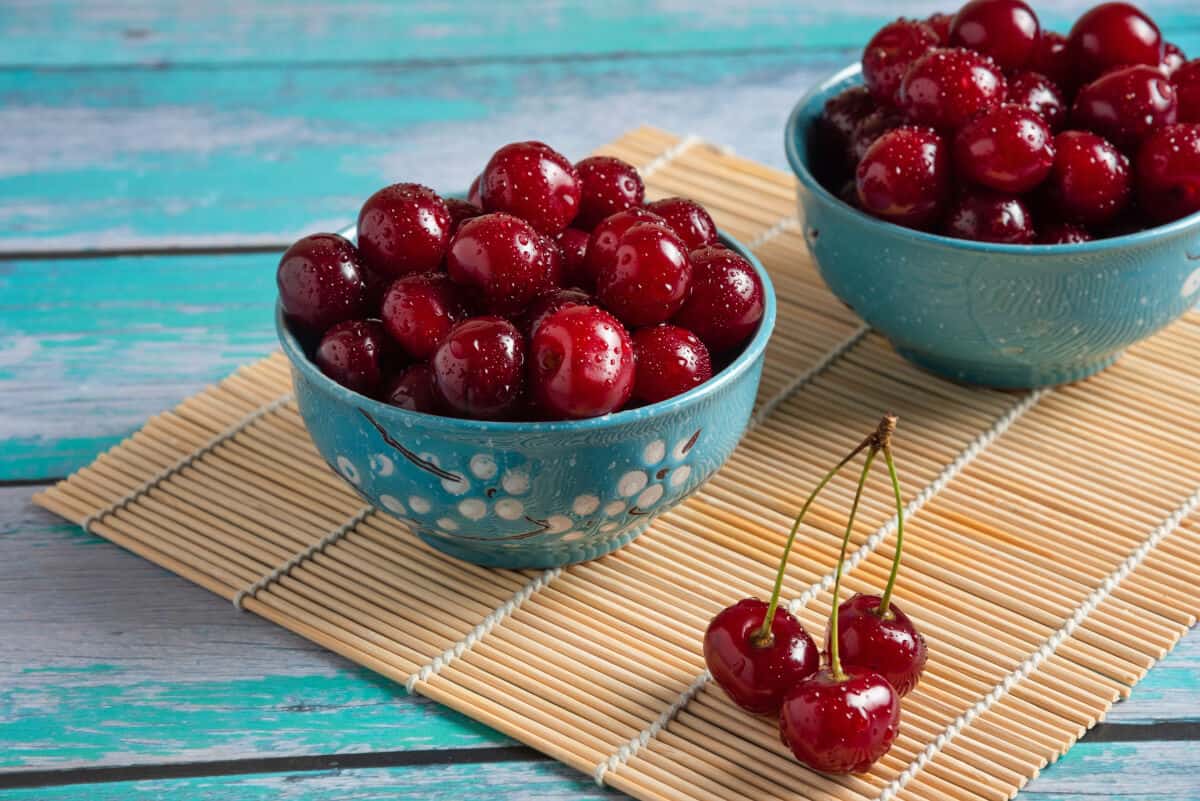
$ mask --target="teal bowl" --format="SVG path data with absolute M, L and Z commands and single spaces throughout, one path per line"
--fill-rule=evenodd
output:
M 785 153 L 799 181 L 798 192 L 806 241 L 827 286 L 912 362 L 954 380 L 1002 388 L 1033 388 L 1078 380 L 1109 366 L 1126 347 L 1160 330 L 1194 305 L 1200 296 L 1200 213 L 1139 233 L 1074 245 L 1036 246 L 1001 245 L 955 239 L 905 228 L 873 218 L 842 202 L 814 178 L 809 159 L 810 134 L 826 100 L 849 86 L 862 83 L 858 65 L 844 69 L 816 86 L 795 106 L 786 126 Z
M 689 496 L 725 462 L 742 436 L 751 413 L 761 375 L 765 348 L 775 322 L 776 302 L 770 279 L 752 252 L 725 235 L 723 241 L 753 264 L 764 286 L 765 310 L 758 330 L 737 358 L 702 386 L 665 401 L 588 420 L 544 422 L 503 422 L 470 420 L 418 413 L 381 403 L 340 386 L 316 368 L 277 307 L 276 330 L 290 365 L 299 411 L 320 454 L 367 502 L 407 522 L 418 537 L 438 551 L 485 566 L 512 568 L 550 568 L 596 558 L 630 542 L 657 516 Z

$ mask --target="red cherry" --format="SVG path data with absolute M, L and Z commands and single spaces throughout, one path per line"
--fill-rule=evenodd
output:
M 520 311 L 534 298 L 552 286 L 549 272 L 552 266 L 539 234 L 526 222 L 508 214 L 494 213 L 466 220 L 452 240 L 446 261 L 449 276 L 454 282 L 477 291 L 483 296 L 491 310 L 499 314 L 512 314 Z
M 1040 73 L 1027 71 L 1018 73 L 1008 79 L 1007 102 L 1027 108 L 1037 113 L 1044 119 L 1050 130 L 1056 132 L 1062 128 L 1066 122 L 1067 110 L 1061 89 L 1048 78 Z
M 692 269 L 684 241 L 670 229 L 655 223 L 641 223 L 628 229 L 619 240 L 615 262 L 605 266 L 597 277 L 596 294 L 603 305 L 629 327 L 638 327 L 666 321 L 679 310 L 687 296 L 690 284 Z
M 1162 62 L 1164 52 L 1162 35 L 1152 19 L 1133 5 L 1121 2 L 1109 2 L 1093 7 L 1079 18 L 1069 33 L 1068 46 L 1077 74 L 1085 81 L 1089 81 L 1116 66 L 1144 64 L 1156 67 Z
M 1070 92 L 1076 84 L 1074 73 L 1074 67 L 1068 47 L 1067 38 L 1059 33 L 1043 30 L 1028 66 L 1032 71 L 1046 76 L 1063 92 Z
M 585 253 L 584 270 L 575 283 L 584 288 L 593 288 L 601 271 L 616 262 L 616 254 L 620 239 L 628 229 L 639 223 L 650 222 L 670 227 L 661 216 L 645 208 L 632 208 L 607 218 L 596 226 L 591 233 Z
M 579 161 L 575 166 L 581 185 L 580 212 L 572 224 L 578 228 L 589 230 L 602 220 L 614 214 L 642 204 L 645 192 L 644 184 L 636 168 L 632 165 L 618 158 L 606 156 L 595 156 Z
M 592 283 L 589 279 L 586 267 L 586 258 L 587 248 L 590 236 L 588 232 L 573 227 L 566 229 L 560 233 L 557 240 L 562 256 L 562 270 L 561 283 L 565 286 L 580 286 Z
M 1071 116 L 1074 127 L 1093 131 L 1125 149 L 1135 149 L 1138 142 L 1155 129 L 1176 122 L 1178 106 L 1175 89 L 1156 67 L 1138 65 L 1110 71 L 1080 89 L 1073 104 Z
M 439 269 L 449 241 L 452 220 L 445 203 L 433 190 L 419 184 L 399 183 L 381 189 L 368 198 L 360 211 L 357 227 L 359 251 L 368 267 L 380 275 L 396 278 L 406 274 L 433 271 Z
M 465 220 L 480 216 L 484 213 L 481 208 L 470 202 L 455 198 L 443 198 L 451 219 L 450 234 L 454 235 Z
M 925 24 L 931 28 L 937 35 L 939 40 L 939 46 L 948 46 L 950 41 L 950 33 L 951 27 L 954 17 L 952 14 L 939 12 L 931 15 L 924 20 Z
M 985 190 L 964 191 L 947 213 L 942 230 L 948 236 L 969 240 L 1009 244 L 1030 244 L 1034 238 L 1034 229 L 1031 215 L 1027 207 L 1018 197 Z
M 766 602 L 753 598 L 746 598 L 724 609 L 713 618 L 704 635 L 703 648 L 706 664 L 714 680 L 738 706 L 754 714 L 775 714 L 779 710 L 785 696 L 797 683 L 814 674 L 819 666 L 819 655 L 814 643 L 797 618 L 782 608 L 776 608 L 771 622 L 769 642 L 757 643 L 754 636 L 764 622 L 768 609 Z
M 857 165 L 874 142 L 887 131 L 900 127 L 907 124 L 903 115 L 895 109 L 888 107 L 881 107 L 864 117 L 857 125 L 849 141 L 849 148 L 848 157 L 851 164 Z
M 579 211 L 581 196 L 580 178 L 569 161 L 546 144 L 535 141 L 509 143 L 495 152 L 481 175 L 480 190 L 483 208 L 490 212 L 505 212 L 524 219 L 541 233 L 555 234 L 570 224 Z
M 387 347 L 386 337 L 382 324 L 376 320 L 349 320 L 336 324 L 324 334 L 316 350 L 314 360 L 323 373 L 346 388 L 367 396 L 374 396 L 381 384 Z
M 535 399 L 544 411 L 556 418 L 589 418 L 619 410 L 630 398 L 635 380 L 635 358 L 632 340 L 624 327 L 613 316 L 597 307 L 569 305 L 546 316 L 536 328 L 531 343 L 530 379 Z
M 1046 178 L 1053 166 L 1055 153 L 1052 133 L 1042 117 L 1030 109 L 1006 103 L 978 116 L 959 129 L 953 144 L 954 165 L 960 176 L 984 186 L 1005 192 L 1020 193 L 1030 190 Z
M 1064 131 L 1055 137 L 1055 165 L 1045 183 L 1047 200 L 1053 213 L 1063 220 L 1088 225 L 1098 225 L 1113 219 L 1124 209 L 1129 199 L 1131 178 L 1129 160 L 1108 141 L 1092 133 L 1077 131 Z
M 1041 226 L 1035 243 L 1042 245 L 1067 244 L 1074 244 L 1092 241 L 1093 238 L 1086 229 L 1080 226 L 1067 223 L 1052 223 Z
M 556 287 L 561 286 L 564 272 L 564 256 L 557 238 L 541 235 L 539 239 L 539 248 L 549 286 Z
M 500 317 L 486 316 L 469 319 L 456 325 L 437 348 L 432 362 L 438 393 L 455 412 L 470 417 L 482 419 L 495 419 L 507 416 L 518 407 L 522 392 L 525 360 L 525 346 L 522 336 L 513 324 Z
M 431 357 L 441 341 L 454 325 L 470 316 L 469 306 L 460 288 L 443 273 L 427 273 L 407 276 L 395 281 L 386 292 L 382 305 L 382 321 L 387 332 L 409 356 L 420 361 Z
M 920 57 L 941 44 L 938 34 L 923 22 L 901 18 L 882 27 L 869 41 L 864 49 L 862 59 L 862 71 L 865 84 L 874 98 L 881 103 L 894 103 L 903 78 L 910 66 Z
M 387 384 L 382 394 L 382 399 L 388 404 L 413 411 L 439 415 L 443 408 L 443 402 L 437 389 L 434 371 L 427 363 L 411 365 L 392 378 Z
M 930 51 L 915 62 L 905 75 L 900 91 L 900 105 L 911 121 L 944 129 L 956 129 L 976 115 L 1000 104 L 1006 95 L 1006 80 L 996 64 L 986 56 L 961 48 L 945 48 Z
M 855 130 L 861 120 L 876 110 L 876 104 L 869 91 L 863 86 L 851 86 L 828 100 L 824 104 L 819 121 L 829 140 L 832 150 L 844 152 L 848 149 Z
M 845 668 L 872 671 L 881 675 L 890 683 L 898 696 L 904 697 L 917 685 L 927 659 L 927 647 L 924 639 L 907 615 L 892 601 L 885 616 L 878 613 L 883 599 L 875 595 L 856 594 L 839 606 L 839 643 L 840 657 Z
M 886 132 L 868 149 L 856 171 L 857 191 L 862 208 L 869 213 L 897 224 L 918 227 L 929 225 L 937 219 L 948 197 L 950 182 L 950 161 L 945 142 L 935 131 L 927 128 L 905 126 Z
M 670 229 L 676 233 L 690 251 L 714 243 L 718 240 L 718 232 L 715 223 L 705 208 L 697 202 L 681 197 L 669 197 L 646 205 L 647 210 L 663 218 Z
M 845 678 L 835 677 L 829 670 L 824 669 L 796 685 L 785 697 L 780 712 L 780 737 L 800 762 L 816 771 L 838 774 L 865 772 L 875 762 L 888 752 L 899 731 L 900 705 L 898 696 L 885 678 L 875 672 L 848 669 Z
M 692 276 L 690 295 L 672 321 L 696 334 L 713 353 L 721 353 L 740 345 L 755 332 L 764 312 L 764 291 L 761 280 L 751 264 L 741 256 L 729 249 L 710 247 L 691 252 Z
M 1159 66 L 1159 70 L 1166 77 L 1171 78 L 1180 67 L 1187 62 L 1187 57 L 1183 50 L 1177 45 L 1171 42 L 1164 42 L 1164 54 L 1163 59 Z
M 365 277 L 365 270 L 354 244 L 337 234 L 323 233 L 302 237 L 284 253 L 277 269 L 276 280 L 284 313 L 292 320 L 313 332 L 321 332 L 335 324 L 364 314 L 367 307 L 368 289 Z
M 533 301 L 521 318 L 521 327 L 527 338 L 531 340 L 537 328 L 546 317 L 560 309 L 575 305 L 594 305 L 594 301 L 588 293 L 576 288 L 556 288 L 542 295 Z
M 1143 142 L 1137 156 L 1137 179 L 1140 204 L 1145 213 L 1156 223 L 1165 223 L 1200 211 L 1200 124 L 1176 124 L 1164 127 L 1153 133 Z
M 482 174 L 475 177 L 471 183 L 468 192 L 468 202 L 477 207 L 483 208 L 480 190 L 480 186 Z
M 1039 40 L 1039 25 L 1037 16 L 1023 0 L 969 0 L 957 13 L 951 26 L 950 39 L 952 45 L 972 49 L 990 57 L 1004 70 L 1013 70 L 1023 67 L 1033 55 Z
M 645 403 L 655 403 L 685 392 L 707 381 L 713 373 L 709 351 L 697 336 L 684 328 L 669 323 L 640 329 L 632 336 L 636 358 L 636 374 L 633 397 Z
M 1176 89 L 1178 104 L 1178 122 L 1200 123 L 1200 59 L 1195 59 L 1187 62 L 1176 70 L 1172 77 L 1172 81 Z

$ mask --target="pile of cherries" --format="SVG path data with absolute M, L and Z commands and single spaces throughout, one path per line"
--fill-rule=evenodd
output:
M 765 307 L 761 281 L 749 261 L 721 245 L 712 218 L 700 204 L 678 196 L 644 204 L 644 184 L 635 167 L 617 158 L 597 156 L 573 164 L 546 144 L 531 141 L 508 144 L 496 151 L 471 187 L 469 201 L 441 197 L 427 187 L 406 182 L 382 188 L 366 201 L 358 217 L 357 246 L 337 234 L 316 234 L 299 239 L 282 257 L 276 274 L 282 304 L 291 325 L 315 343 L 313 358 L 323 372 L 349 389 L 413 411 L 482 419 L 568 419 L 600 416 L 634 404 L 655 403 L 703 384 L 756 331 Z
M 1113 2 L 1096 6 L 1079 18 L 1066 37 L 1041 28 L 1033 10 L 1022 0 L 970 0 L 955 15 L 937 14 L 923 21 L 899 19 L 882 27 L 867 44 L 862 57 L 863 86 L 851 87 L 827 101 L 814 131 L 812 161 L 823 184 L 848 203 L 889 222 L 963 239 L 1012 244 L 1067 244 L 1124 234 L 1200 212 L 1200 59 L 1188 61 L 1178 46 L 1164 40 L 1154 20 L 1129 3 Z
M 819 482 L 798 513 L 787 539 L 770 602 L 748 597 L 716 614 L 704 635 L 704 657 L 713 679 L 738 706 L 756 715 L 778 715 L 781 738 L 800 762 L 815 770 L 828 773 L 863 773 L 889 750 L 900 729 L 900 698 L 915 688 L 927 660 L 927 645 L 911 620 L 892 601 L 903 545 L 903 502 L 890 443 L 898 418 L 888 414 L 871 433 Z M 824 665 L 812 638 L 793 614 L 778 606 L 788 557 L 803 518 L 820 492 L 843 467 L 865 450 L 866 455 L 848 518 L 835 575 Z M 847 549 L 863 489 L 873 461 L 881 452 L 886 462 L 897 506 L 897 539 L 889 581 L 881 596 L 856 594 L 840 606 L 837 602 Z

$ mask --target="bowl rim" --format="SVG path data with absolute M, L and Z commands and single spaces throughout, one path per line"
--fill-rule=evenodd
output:
M 791 169 L 803 185 L 822 199 L 855 216 L 866 225 L 883 233 L 902 234 L 916 240 L 955 249 L 994 254 L 1037 255 L 1077 255 L 1142 244 L 1148 241 L 1167 237 L 1193 227 L 1200 228 L 1200 211 L 1167 223 L 1120 236 L 1069 244 L 1011 244 L 982 242 L 960 239 L 909 228 L 879 219 L 851 206 L 835 196 L 814 177 L 808 168 L 806 156 L 799 151 L 798 136 L 801 126 L 817 116 L 809 107 L 833 86 L 861 75 L 861 63 L 853 62 L 818 81 L 800 98 L 789 115 L 785 130 L 785 153 Z
M 769 275 L 759 260 L 748 247 L 724 231 L 717 229 L 721 241 L 749 262 L 760 278 L 764 293 L 764 313 L 757 330 L 738 357 L 706 382 L 684 393 L 659 402 L 595 417 L 576 420 L 510 421 L 480 420 L 437 415 L 405 409 L 382 402 L 343 387 L 321 372 L 307 355 L 284 317 L 281 301 L 276 299 L 275 321 L 278 338 L 289 362 L 320 390 L 347 404 L 351 404 L 375 414 L 389 415 L 409 425 L 483 434 L 551 433 L 555 432 L 574 433 L 610 430 L 677 411 L 721 390 L 741 378 L 763 354 L 776 322 L 776 294 Z M 349 238 L 356 232 L 352 227 L 339 233 Z

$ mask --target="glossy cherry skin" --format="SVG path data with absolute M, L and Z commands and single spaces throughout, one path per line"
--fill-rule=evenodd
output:
M 455 198 L 443 198 L 451 219 L 450 234 L 455 234 L 465 220 L 480 216 L 484 213 L 481 208 L 470 202 Z
M 950 185 L 950 158 L 945 141 L 933 129 L 910 126 L 904 126 L 884 133 L 867 151 L 856 170 L 856 182 L 861 208 L 874 216 L 909 227 L 922 227 L 932 224 L 939 216 L 948 198 Z
M 1177 120 L 1178 103 L 1174 86 L 1156 67 L 1138 65 L 1110 71 L 1080 89 L 1073 104 L 1071 115 L 1072 126 L 1099 134 L 1123 149 L 1132 150 L 1149 132 Z
M 880 107 L 860 120 L 849 141 L 848 150 L 848 158 L 850 163 L 856 167 L 872 144 L 886 132 L 907 124 L 905 116 L 895 109 L 890 107 Z
M 469 187 L 468 194 L 468 202 L 473 205 L 479 208 L 483 208 L 480 188 L 482 173 L 473 179 Z
M 528 339 L 531 339 L 537 328 L 546 317 L 560 309 L 575 305 L 595 305 L 594 299 L 585 291 L 575 288 L 556 288 L 540 296 L 532 302 L 520 319 L 520 326 Z
M 1046 201 L 1052 214 L 1062 221 L 1080 223 L 1086 225 L 1098 225 L 1114 219 L 1127 205 L 1131 191 L 1130 160 L 1108 141 L 1092 133 L 1077 131 L 1064 131 L 1055 137 L 1055 165 L 1044 184 Z
M 785 696 L 780 712 L 780 736 L 799 762 L 816 771 L 834 774 L 863 773 L 887 753 L 900 730 L 900 698 L 885 678 L 877 673 L 854 668 L 846 668 L 847 677 L 839 682 L 828 669 L 823 669 L 798 684 Z
M 1044 245 L 1065 244 L 1074 244 L 1091 241 L 1093 238 L 1089 232 L 1081 226 L 1068 223 L 1050 223 L 1039 227 L 1036 244 Z
M 1033 55 L 1039 41 L 1040 28 L 1036 13 L 1022 0 L 969 0 L 956 14 L 951 25 L 950 42 L 952 46 L 969 48 L 990 57 L 1004 70 L 1014 70 L 1025 66 Z
M 651 222 L 670 227 L 661 216 L 645 208 L 632 208 L 605 219 L 594 228 L 590 236 L 586 249 L 583 272 L 574 283 L 586 289 L 594 288 L 598 277 L 602 270 L 616 262 L 616 255 L 620 240 L 624 233 L 638 223 Z
M 636 168 L 632 165 L 618 158 L 606 156 L 593 156 L 577 162 L 575 168 L 580 178 L 581 190 L 581 204 L 579 213 L 572 224 L 576 227 L 589 231 L 603 219 L 629 208 L 642 205 L 645 193 L 644 184 Z
M 924 20 L 925 24 L 931 28 L 937 35 L 939 40 L 940 46 L 948 46 L 950 41 L 950 32 L 954 17 L 953 14 L 939 12 L 931 15 Z
M 797 618 L 781 607 L 776 608 L 771 624 L 771 642 L 761 645 L 753 642 L 752 637 L 765 621 L 768 603 L 754 598 L 745 598 L 719 612 L 710 623 L 703 638 L 703 651 L 707 667 L 714 680 L 739 707 L 754 714 L 774 714 L 778 712 L 786 694 L 799 683 L 817 672 L 820 659 L 816 646 Z
M 320 233 L 298 239 L 283 255 L 277 269 L 276 279 L 282 307 L 286 316 L 311 332 L 320 333 L 336 323 L 362 316 L 367 310 L 368 290 L 364 266 L 354 245 L 348 240 L 336 234 Z
M 541 235 L 539 239 L 539 249 L 544 265 L 546 280 L 551 287 L 562 286 L 564 271 L 564 258 L 562 250 L 556 237 Z
M 380 388 L 389 347 L 382 324 L 377 320 L 349 320 L 336 324 L 324 334 L 315 352 L 314 361 L 324 374 L 348 389 L 369 396 L 374 396 Z
M 442 273 L 426 273 L 406 276 L 393 282 L 385 294 L 381 309 L 383 325 L 390 336 L 412 359 L 425 360 L 432 356 L 441 341 L 454 325 L 470 316 L 470 308 L 461 288 Z
M 1052 132 L 1056 132 L 1064 127 L 1067 117 L 1067 110 L 1061 89 L 1047 77 L 1039 73 L 1028 71 L 1018 73 L 1008 78 L 1007 102 L 1030 109 L 1042 117 Z
M 1054 138 L 1044 119 L 1037 113 L 1024 107 L 1006 103 L 981 114 L 959 129 L 953 144 L 954 167 L 960 177 L 1002 192 L 1021 193 L 1031 190 L 1046 178 L 1054 164 Z
M 647 204 L 646 209 L 664 219 L 670 229 L 678 235 L 689 251 L 718 242 L 718 231 L 713 219 L 702 205 L 690 199 L 679 197 L 669 197 Z
M 1145 214 L 1156 223 L 1165 223 L 1200 211 L 1200 124 L 1190 123 L 1166 126 L 1150 135 L 1142 144 L 1137 156 L 1137 185 L 1140 204 Z
M 586 256 L 590 233 L 573 227 L 569 227 L 559 234 L 557 240 L 562 256 L 562 273 L 560 281 L 563 286 L 580 286 L 592 283 L 588 276 L 586 265 Z
M 504 212 L 522 218 L 543 234 L 555 234 L 569 225 L 576 217 L 581 203 L 581 181 L 574 167 L 565 157 L 545 144 L 537 141 L 509 143 L 495 152 L 481 174 L 480 193 L 483 208 L 490 212 Z
M 905 696 L 917 685 L 928 656 L 926 642 L 908 616 L 894 603 L 890 603 L 886 618 L 878 614 L 882 598 L 873 595 L 855 594 L 839 606 L 838 616 L 840 660 L 846 669 L 856 668 L 880 674 L 889 682 L 899 697 Z M 828 652 L 829 644 L 828 633 L 825 646 Z
M 692 273 L 691 290 L 683 305 L 672 319 L 674 323 L 687 329 L 701 339 L 712 353 L 721 354 L 739 346 L 754 334 L 764 313 L 765 297 L 761 280 L 751 264 L 740 255 L 727 249 L 710 246 L 691 252 Z
M 963 191 L 950 207 L 942 224 L 942 231 L 945 235 L 961 239 L 1008 244 L 1028 244 L 1033 241 L 1035 233 L 1032 216 L 1027 206 L 1016 195 L 1008 195 L 988 190 L 972 190 Z
M 595 306 L 568 305 L 548 315 L 536 327 L 530 345 L 530 383 L 535 400 L 542 411 L 556 419 L 578 419 L 599 416 L 618 410 L 630 400 L 635 380 L 635 354 L 632 339 L 622 324 L 609 313 Z
M 1056 32 L 1043 30 L 1038 43 L 1028 65 L 1029 69 L 1048 78 L 1063 92 L 1070 92 L 1077 83 L 1066 36 Z
M 692 268 L 684 241 L 671 230 L 657 223 L 641 223 L 630 228 L 621 236 L 617 249 L 615 262 L 605 266 L 597 277 L 596 295 L 602 304 L 627 326 L 634 328 L 666 321 L 680 309 L 687 297 L 691 282 Z
M 829 140 L 833 151 L 846 152 L 855 130 L 861 120 L 876 110 L 876 103 L 868 90 L 863 86 L 852 86 L 839 93 L 825 102 L 818 124 L 824 131 Z
M 1178 104 L 1178 121 L 1185 123 L 1200 123 L 1200 59 L 1196 59 L 1187 62 L 1176 70 L 1172 77 L 1172 81 L 1176 89 Z
M 677 325 L 663 324 L 640 329 L 634 333 L 633 340 L 636 357 L 636 373 L 633 397 L 645 403 L 655 403 L 683 393 L 703 383 L 712 377 L 713 370 L 709 351 L 702 341 L 690 331 Z
M 408 274 L 433 271 L 439 269 L 450 239 L 452 219 L 444 201 L 428 187 L 411 183 L 397 183 L 381 189 L 367 199 L 360 211 L 357 224 L 358 248 L 368 268 L 379 275 L 395 278 Z
M 931 51 L 915 61 L 905 76 L 900 89 L 900 106 L 912 122 L 953 131 L 978 114 L 1000 104 L 1006 96 L 1006 81 L 998 66 L 989 58 L 973 51 L 960 48 L 943 48 Z
M 529 302 L 552 286 L 550 271 L 551 267 L 540 236 L 528 223 L 509 214 L 492 213 L 465 221 L 452 240 L 446 260 L 446 267 L 451 280 L 480 294 L 490 310 L 498 314 L 513 314 L 522 310 Z
M 443 411 L 444 403 L 437 389 L 434 371 L 428 364 L 420 363 L 411 365 L 392 377 L 385 385 L 381 398 L 388 404 L 413 411 L 431 414 L 439 414 Z
M 499 419 L 509 416 L 518 406 L 522 395 L 525 363 L 525 344 L 522 336 L 512 323 L 500 317 L 484 316 L 469 319 L 455 326 L 438 346 L 432 361 L 437 390 L 451 410 L 464 416 L 480 419 Z
M 862 71 L 865 84 L 873 97 L 880 103 L 893 104 L 905 73 L 914 61 L 927 52 L 941 44 L 938 34 L 924 22 L 901 18 L 885 25 L 868 41 L 862 56 Z
M 1115 67 L 1142 64 L 1157 67 L 1163 59 L 1164 49 L 1162 36 L 1157 26 L 1150 17 L 1133 5 L 1121 2 L 1108 2 L 1094 7 L 1079 17 L 1068 36 L 1068 46 L 1076 73 L 1085 83 Z
M 1159 66 L 1159 70 L 1165 77 L 1172 78 L 1181 66 L 1187 62 L 1187 58 L 1185 52 L 1177 45 L 1171 42 L 1164 42 L 1164 52 L 1163 59 Z

